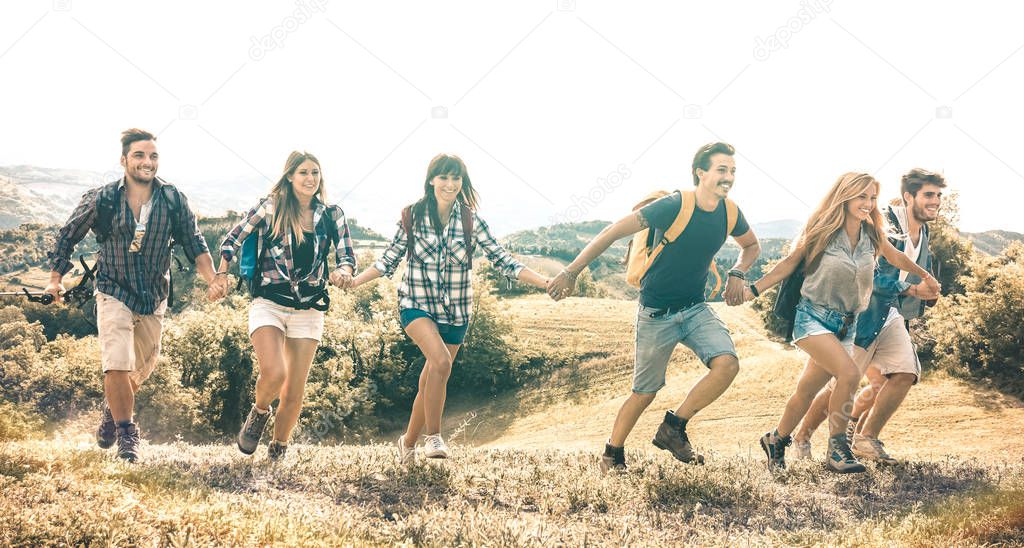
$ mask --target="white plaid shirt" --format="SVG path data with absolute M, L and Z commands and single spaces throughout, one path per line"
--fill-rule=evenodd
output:
M 469 323 L 472 311 L 472 277 L 461 220 L 462 206 L 456 202 L 440 238 L 432 227 L 430 219 L 427 215 L 412 228 L 414 244 L 411 262 L 407 267 L 398 291 L 400 309 L 418 309 L 427 312 L 438 322 L 453 325 L 464 325 Z M 473 211 L 474 220 L 472 237 L 476 247 L 480 248 L 495 268 L 510 279 L 517 279 L 520 272 L 525 267 L 500 245 L 491 234 L 487 224 Z M 391 277 L 407 253 L 408 238 L 400 219 L 393 241 L 373 267 L 386 276 Z

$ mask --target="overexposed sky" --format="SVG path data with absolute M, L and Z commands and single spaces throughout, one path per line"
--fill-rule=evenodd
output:
M 109 171 L 117 165 L 119 131 L 136 125 L 159 133 L 162 175 L 172 181 L 213 183 L 242 175 L 276 179 L 290 150 L 303 148 L 321 157 L 330 198 L 363 223 L 389 234 L 403 205 L 419 197 L 428 160 L 440 150 L 462 155 L 483 198 L 482 214 L 499 234 L 558 221 L 618 218 L 651 189 L 690 187 L 689 165 L 698 146 L 720 138 L 737 146 L 737 182 L 732 194 L 750 220 L 802 219 L 843 171 L 873 172 L 883 183 L 883 199 L 897 195 L 899 175 L 915 166 L 943 172 L 961 195 L 962 228 L 971 232 L 997 228 L 1024 232 L 1019 206 L 1024 199 L 1024 105 L 1024 36 L 1018 31 L 1023 9 L 1006 2 L 716 2 L 616 2 L 556 0 L 504 2 L 181 1 L 159 2 L 47 0 L 2 3 L 0 11 L 0 163 Z

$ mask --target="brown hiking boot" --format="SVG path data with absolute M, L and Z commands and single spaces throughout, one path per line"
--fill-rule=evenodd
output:
M 686 421 L 678 417 L 671 411 L 667 411 L 664 419 L 658 429 L 652 442 L 657 448 L 667 450 L 679 461 L 692 464 L 704 464 L 704 456 L 694 453 L 685 430 Z
M 117 427 L 117 457 L 128 462 L 135 462 L 139 456 L 138 452 L 140 441 L 140 432 L 136 424 L 130 423 L 126 425 Z

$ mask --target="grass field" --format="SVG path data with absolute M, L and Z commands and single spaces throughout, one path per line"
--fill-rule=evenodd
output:
M 626 447 L 631 470 L 623 476 L 600 476 L 595 463 L 619 404 L 630 388 L 634 303 L 612 300 L 572 299 L 556 304 L 539 296 L 508 301 L 522 344 L 559 346 L 583 357 L 579 364 L 510 394 L 485 402 L 454 394 L 445 429 L 455 449 L 452 460 L 398 467 L 387 435 L 375 446 L 294 446 L 283 464 L 269 463 L 262 447 L 254 457 L 242 457 L 233 446 L 144 445 L 142 462 L 126 466 L 92 445 L 89 435 L 95 417 L 85 417 L 48 440 L 0 444 L 0 544 L 7 545 L 423 545 L 546 546 L 567 545 L 1016 545 L 1024 545 L 1024 408 L 1020 401 L 931 374 L 913 391 L 883 435 L 893 453 L 906 461 L 894 467 L 869 466 L 868 473 L 848 478 L 826 473 L 819 462 L 796 462 L 787 473 L 769 474 L 755 441 L 774 424 L 802 366 L 800 353 L 767 339 L 752 310 L 715 307 L 734 333 L 742 370 L 730 391 L 690 423 L 691 439 L 709 458 L 702 468 L 678 464 L 648 442 L 665 408 L 675 408 L 704 367 L 683 347 L 674 354 L 667 386 L 637 426 Z M 814 439 L 819 459 L 824 437 Z

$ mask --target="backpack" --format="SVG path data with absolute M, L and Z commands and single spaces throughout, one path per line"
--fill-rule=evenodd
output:
M 111 237 L 113 230 L 113 218 L 118 205 L 116 199 L 121 180 L 117 180 L 102 186 L 97 197 L 97 217 L 92 228 L 97 242 L 101 244 Z M 180 192 L 172 185 L 160 178 L 156 178 L 161 183 L 160 190 L 169 209 L 169 213 L 172 219 L 176 218 L 181 208 L 182 198 Z M 172 237 L 170 244 L 172 258 L 178 265 L 179 271 L 184 271 L 184 267 L 173 254 L 173 247 L 185 238 L 178 233 L 178 223 L 171 221 Z M 169 291 L 168 302 L 174 302 L 173 276 L 169 276 Z
M 696 206 L 696 196 L 694 191 L 680 191 L 682 202 L 680 210 L 672 224 L 663 234 L 660 241 L 655 245 L 655 229 L 648 228 L 636 233 L 627 248 L 625 259 L 627 281 L 631 286 L 640 287 L 643 277 L 653 264 L 666 245 L 672 244 L 683 232 L 691 219 Z M 733 231 L 738 220 L 738 209 L 735 203 L 726 198 L 727 236 Z M 633 207 L 634 212 L 655 201 L 671 193 L 667 191 L 661 190 L 651 193 Z M 709 298 L 714 299 L 721 288 L 722 282 L 721 277 L 712 259 L 708 269 L 715 276 L 715 286 Z
M 250 233 L 243 242 L 239 257 L 239 279 L 236 285 L 236 290 L 241 288 L 242 284 L 245 283 L 249 291 L 251 297 L 256 297 L 261 282 L 260 269 L 263 255 L 270 237 L 270 227 L 264 230 L 257 226 L 256 230 Z M 333 205 L 326 208 L 324 216 L 326 220 L 328 229 L 328 235 L 330 242 L 336 246 L 339 244 L 336 240 L 337 226 L 331 213 Z
M 474 218 L 472 209 L 463 205 L 463 209 L 469 211 L 469 215 L 460 215 L 463 229 L 465 246 L 467 250 L 468 268 L 472 270 L 473 256 L 474 251 L 473 242 Z M 402 210 L 402 225 L 406 234 L 407 242 L 407 254 L 406 258 L 407 264 L 411 262 L 413 253 L 412 234 L 412 206 L 408 206 Z

